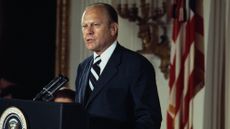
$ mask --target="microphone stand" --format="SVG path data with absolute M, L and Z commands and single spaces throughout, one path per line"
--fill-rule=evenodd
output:
M 43 86 L 43 88 L 33 99 L 33 101 L 37 101 L 38 100 L 43 101 L 47 101 L 47 102 L 51 100 L 53 98 L 53 94 L 68 82 L 69 80 L 68 78 L 62 75 L 59 75 L 59 76 L 50 81 L 44 88 Z

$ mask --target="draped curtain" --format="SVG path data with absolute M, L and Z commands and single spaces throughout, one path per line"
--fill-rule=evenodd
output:
M 229 70 L 230 62 L 229 58 L 230 54 L 229 52 L 230 48 L 229 44 L 230 40 L 229 36 L 230 32 L 229 22 L 230 20 L 229 8 L 230 4 L 229 0 L 220 0 L 222 1 L 211 0 L 210 12 L 209 27 L 208 39 L 207 46 L 207 60 L 206 67 L 207 65 L 206 74 L 206 89 L 205 100 L 204 125 L 204 129 L 228 129 L 230 126 L 229 122 L 230 118 L 230 113 L 228 109 L 230 108 L 230 104 L 229 102 L 230 98 L 229 94 L 230 88 L 229 89 L 230 81 L 230 68 Z
M 226 22 L 225 39 L 226 44 L 225 49 L 225 58 L 226 62 L 225 69 L 226 73 L 225 74 L 225 88 L 226 86 L 225 91 L 225 113 L 226 111 L 225 116 L 225 129 L 226 129 L 230 128 L 230 109 L 229 111 L 230 107 L 230 94 L 229 96 L 230 90 L 230 66 L 229 68 L 230 64 L 230 56 L 229 58 L 230 54 L 230 1 L 228 0 L 226 0 L 226 17 L 225 22 Z

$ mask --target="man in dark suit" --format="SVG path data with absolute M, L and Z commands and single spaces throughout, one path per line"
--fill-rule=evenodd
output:
M 150 62 L 140 54 L 129 50 L 121 46 L 117 41 L 118 29 L 118 17 L 116 12 L 112 6 L 102 3 L 98 3 L 88 6 L 85 10 L 82 17 L 82 31 L 85 44 L 88 49 L 94 52 L 93 55 L 84 60 L 78 67 L 76 82 L 76 102 L 81 104 L 86 109 L 90 116 L 90 129 L 160 129 L 162 119 L 160 105 L 157 91 L 154 68 Z

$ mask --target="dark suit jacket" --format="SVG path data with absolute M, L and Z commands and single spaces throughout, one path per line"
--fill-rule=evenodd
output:
M 76 102 L 81 104 L 87 110 L 90 115 L 90 129 L 159 129 L 161 124 L 162 119 L 161 112 L 157 90 L 155 76 L 155 72 L 153 67 L 151 63 L 145 58 L 141 55 L 137 53 L 131 51 L 118 44 L 115 49 L 103 71 L 96 85 L 94 90 L 89 97 L 88 101 L 85 101 L 85 92 L 88 85 L 88 77 L 93 60 L 93 56 L 89 57 L 80 64 L 78 68 L 76 82 Z

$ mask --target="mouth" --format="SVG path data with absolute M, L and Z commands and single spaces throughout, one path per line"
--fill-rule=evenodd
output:
M 92 39 L 86 39 L 87 43 L 88 42 L 92 41 Z
M 95 40 L 92 38 L 87 38 L 86 41 L 88 43 L 93 42 Z

